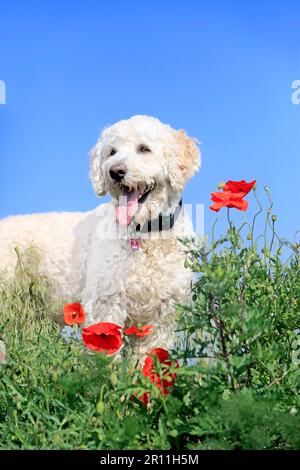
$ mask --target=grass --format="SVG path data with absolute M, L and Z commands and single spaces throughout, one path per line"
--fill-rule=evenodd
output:
M 198 276 L 192 290 L 194 304 L 178 306 L 179 315 L 178 328 L 184 336 L 181 346 L 171 354 L 182 361 L 172 393 L 166 397 L 137 370 L 133 369 L 129 359 L 113 360 L 101 354 L 87 351 L 79 340 L 67 342 L 61 337 L 61 326 L 57 321 L 62 305 L 54 305 L 49 301 L 50 284 L 46 278 L 34 276 L 21 258 L 14 280 L 0 282 L 0 334 L 6 346 L 7 362 L 0 365 L 0 449 L 282 449 L 300 449 L 300 376 L 299 372 L 300 352 L 300 267 L 299 244 L 282 241 L 275 231 L 275 220 L 269 210 L 266 216 L 266 228 L 272 232 L 267 244 L 267 232 L 261 246 L 255 241 L 254 224 L 236 228 L 229 218 L 229 229 L 223 238 L 191 247 L 187 245 L 188 259 L 187 263 Z M 150 390 L 151 400 L 148 409 L 134 394 L 140 395 Z M 281 252 L 284 248 L 290 252 L 282 260 Z M 243 237 L 244 227 L 248 233 Z

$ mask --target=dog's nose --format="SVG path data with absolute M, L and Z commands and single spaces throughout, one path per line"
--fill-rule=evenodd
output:
M 114 165 L 110 168 L 109 173 L 112 179 L 116 181 L 121 181 L 124 177 L 126 173 L 127 169 L 124 165 L 118 164 L 119 165 Z

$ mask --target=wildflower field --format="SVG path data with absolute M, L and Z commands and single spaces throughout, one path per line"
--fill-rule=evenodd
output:
M 270 205 L 264 213 L 257 197 L 255 183 L 229 181 L 213 193 L 211 210 L 228 219 L 228 231 L 221 237 L 215 237 L 216 219 L 210 240 L 203 240 L 192 243 L 182 240 L 187 252 L 187 266 L 195 272 L 195 282 L 191 287 L 191 301 L 184 305 L 178 305 L 177 344 L 172 351 L 164 351 L 163 346 L 150 352 L 142 365 L 136 365 L 130 358 L 129 339 L 133 334 L 140 342 L 155 329 L 155 325 L 133 325 L 124 332 L 118 325 L 103 323 L 84 328 L 84 310 L 80 304 L 57 305 L 50 301 L 51 286 L 46 278 L 33 276 L 29 266 L 20 259 L 14 279 L 8 282 L 2 279 L 0 289 L 0 335 L 2 351 L 0 355 L 0 449 L 160 449 L 194 449 L 300 449 L 300 243 L 280 238 L 276 230 L 276 217 L 273 213 L 269 191 L 266 187 L 266 199 Z M 257 212 L 252 220 L 246 221 L 247 204 L 257 205 Z M 240 211 L 241 221 L 240 226 L 232 222 L 231 211 Z M 264 218 L 264 234 L 256 234 L 256 221 Z

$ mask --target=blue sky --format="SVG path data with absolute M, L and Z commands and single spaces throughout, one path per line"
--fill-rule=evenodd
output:
M 186 189 L 183 200 L 188 203 L 205 203 L 206 232 L 210 230 L 214 214 L 209 211 L 210 195 L 219 181 L 230 179 L 257 179 L 259 192 L 263 199 L 263 185 L 268 184 L 275 203 L 274 211 L 278 216 L 278 231 L 289 238 L 300 226 L 300 106 L 292 103 L 292 82 L 300 78 L 300 5 L 298 1 L 273 2 L 269 1 L 220 1 L 172 0 L 144 2 L 128 1 L 18 1 L 3 0 L 0 9 L 0 79 L 5 81 L 7 89 L 7 104 L 0 106 L 0 217 L 12 214 L 60 210 L 89 210 L 100 202 L 93 194 L 88 178 L 88 153 L 103 126 L 135 114 L 153 115 L 177 128 L 184 128 L 202 142 L 203 168 Z M 254 209 L 254 201 L 250 195 L 249 217 Z

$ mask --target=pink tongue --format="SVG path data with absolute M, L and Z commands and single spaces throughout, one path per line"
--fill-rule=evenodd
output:
M 121 225 L 129 225 L 138 209 L 138 205 L 139 193 L 138 191 L 132 191 L 124 190 L 119 202 L 119 206 L 116 209 L 116 217 L 118 221 Z

